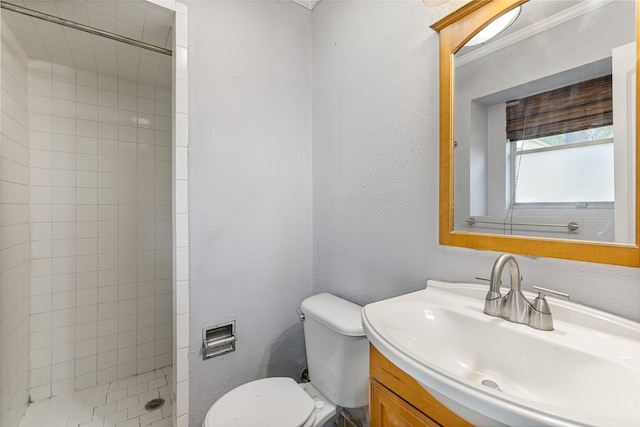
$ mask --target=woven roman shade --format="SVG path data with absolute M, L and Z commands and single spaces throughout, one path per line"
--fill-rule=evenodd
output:
M 536 138 L 578 131 L 613 124 L 612 91 L 612 75 L 605 76 L 548 91 L 520 99 L 507 102 L 506 115 L 506 126 L 507 138 L 511 141 Z

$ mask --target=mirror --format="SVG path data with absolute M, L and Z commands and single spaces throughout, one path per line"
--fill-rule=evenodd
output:
M 480 0 L 469 3 L 432 26 L 440 35 L 440 132 L 440 244 L 629 266 L 640 266 L 638 211 L 637 88 L 636 2 L 621 0 Z M 476 44 L 478 39 L 502 19 L 508 27 Z

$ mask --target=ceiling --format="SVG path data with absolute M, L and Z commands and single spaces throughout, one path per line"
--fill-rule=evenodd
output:
M 157 84 L 163 87 L 171 87 L 172 57 L 126 44 L 3 9 L 1 13 L 3 19 L 30 59 L 40 60 L 105 74 L 123 79 L 137 81 L 147 84 Z M 157 46 L 172 50 L 174 12 L 152 3 L 142 0 L 100 0 L 96 1 L 74 0 L 69 1 L 55 0 L 15 0 L 10 3 Z

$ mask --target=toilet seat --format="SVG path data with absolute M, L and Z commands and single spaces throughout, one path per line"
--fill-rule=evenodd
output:
M 225 426 L 242 427 L 252 427 L 256 426 L 265 427 L 301 427 L 309 424 L 309 418 L 314 416 L 314 401 L 292 378 L 284 377 L 276 377 L 253 381 L 242 385 L 230 391 L 221 397 L 208 411 L 203 427 L 221 427 Z

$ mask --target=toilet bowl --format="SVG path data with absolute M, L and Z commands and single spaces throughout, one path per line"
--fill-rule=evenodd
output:
M 361 307 L 331 294 L 323 293 L 304 299 L 300 308 L 304 321 L 305 346 L 311 382 L 298 384 L 292 378 L 282 377 L 259 379 L 242 385 L 228 392 L 215 402 L 207 413 L 203 427 L 321 427 L 334 416 L 340 407 L 353 408 L 366 406 L 368 402 L 369 345 L 361 324 Z
M 337 408 L 310 383 L 296 383 L 292 378 L 284 377 L 275 377 L 253 381 L 240 386 L 232 390 L 216 401 L 207 414 L 203 427 L 235 426 L 240 427 L 282 427 L 286 426 L 305 427 L 311 427 L 322 426 L 336 414 Z

